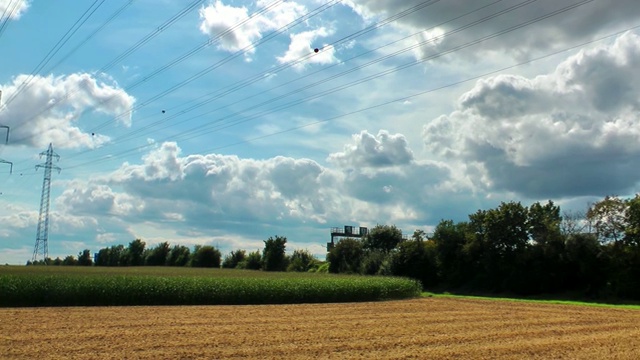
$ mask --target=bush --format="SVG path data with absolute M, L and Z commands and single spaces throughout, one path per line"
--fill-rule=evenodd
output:
M 289 264 L 286 271 L 301 272 L 308 272 L 314 265 L 317 261 L 313 255 L 307 250 L 295 250 L 293 254 L 289 257 Z
M 260 270 L 262 265 L 262 257 L 259 251 L 256 251 L 249 253 L 246 258 L 246 259 L 238 263 L 237 268 L 239 269 L 256 270 Z
M 194 249 L 191 260 L 191 267 L 200 267 L 219 268 L 221 261 L 221 254 L 219 250 L 211 246 L 201 246 L 197 245 Z
M 222 266 L 224 268 L 234 268 L 238 267 L 238 264 L 245 260 L 246 256 L 246 251 L 244 250 L 238 250 L 236 251 L 232 251 L 229 255 L 225 256 Z
M 382 266 L 385 260 L 388 256 L 386 253 L 380 250 L 373 250 L 366 252 L 360 266 L 360 273 L 366 275 L 375 275 L 380 274 Z
M 364 256 L 364 252 L 362 243 L 356 239 L 350 238 L 344 238 L 337 242 L 337 243 L 330 251 L 327 256 L 327 261 L 330 263 L 329 268 L 329 272 L 334 273 L 359 273 L 360 268 L 360 264 Z

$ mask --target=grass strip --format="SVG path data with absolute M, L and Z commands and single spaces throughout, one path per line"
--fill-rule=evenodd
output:
M 523 298 L 501 297 L 470 295 L 461 295 L 446 293 L 442 293 L 422 292 L 421 297 L 428 297 L 451 298 L 474 299 L 492 301 L 498 301 L 521 302 L 529 303 L 552 304 L 580 306 L 599 307 L 617 309 L 625 309 L 640 310 L 640 305 L 630 304 L 615 304 L 595 302 L 585 301 L 566 300 L 548 299 L 529 299 Z

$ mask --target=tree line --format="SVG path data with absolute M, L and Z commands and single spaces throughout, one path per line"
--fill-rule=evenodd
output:
M 363 240 L 346 238 L 339 241 L 327 256 L 330 272 L 406 276 L 419 279 L 425 288 L 488 293 L 511 293 L 521 295 L 548 294 L 572 294 L 584 297 L 640 299 L 640 194 L 631 199 L 609 196 L 591 205 L 586 213 L 561 213 L 560 208 L 551 201 L 545 204 L 537 202 L 527 207 L 518 202 L 503 202 L 496 208 L 470 214 L 467 221 L 441 220 L 432 235 L 427 237 L 423 231 L 416 231 L 410 239 L 403 240 L 401 231 L 394 226 L 376 226 Z
M 181 245 L 170 246 L 166 241 L 148 249 L 142 240 L 136 239 L 127 246 L 117 245 L 101 249 L 92 263 L 90 250 L 85 250 L 76 257 L 41 261 L 34 264 L 116 266 L 175 266 L 216 267 L 273 271 L 310 271 L 372 275 L 385 275 L 410 277 L 421 281 L 425 289 L 440 289 L 449 291 L 511 293 L 522 295 L 547 294 L 574 294 L 578 296 L 633 299 L 640 300 L 640 194 L 628 200 L 611 195 L 589 206 L 585 213 L 561 212 L 560 207 L 549 201 L 545 204 L 537 202 L 527 207 L 518 202 L 504 202 L 494 209 L 481 210 L 469 215 L 467 221 L 441 220 L 430 237 L 422 230 L 416 230 L 410 238 L 404 238 L 401 231 L 393 225 L 376 225 L 363 239 L 343 238 L 327 253 L 326 262 L 317 260 L 308 250 L 296 250 L 290 255 L 286 254 L 287 237 L 277 236 L 265 240 L 262 251 L 233 250 L 223 258 L 218 248 L 196 245 L 193 250 Z
M 262 251 L 257 250 L 249 253 L 245 250 L 238 250 L 232 251 L 223 258 L 219 249 L 208 245 L 196 245 L 192 250 L 182 245 L 171 246 L 168 242 L 159 243 L 154 247 L 147 248 L 145 242 L 140 239 L 133 240 L 126 247 L 120 244 L 100 249 L 95 255 L 95 259 L 92 259 L 90 250 L 86 249 L 79 253 L 78 258 L 70 254 L 64 258 L 38 260 L 34 262 L 28 261 L 26 265 L 95 266 L 179 266 L 219 268 L 228 268 L 273 271 L 296 271 L 300 272 L 317 271 L 326 272 L 329 265 L 322 266 L 323 262 L 319 261 L 307 250 L 296 250 L 290 255 L 286 254 L 287 237 L 276 236 L 264 241 L 264 247 Z

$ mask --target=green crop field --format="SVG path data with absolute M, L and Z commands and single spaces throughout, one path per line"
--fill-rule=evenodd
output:
M 239 270 L 156 267 L 134 267 L 112 268 L 90 267 L 16 266 L 5 266 L 0 268 L 0 306 L 8 307 L 29 306 L 99 306 L 122 305 L 196 305 L 306 303 L 367 301 L 397 299 L 420 296 L 420 284 L 412 280 L 400 278 L 353 276 L 307 273 L 287 273 Z

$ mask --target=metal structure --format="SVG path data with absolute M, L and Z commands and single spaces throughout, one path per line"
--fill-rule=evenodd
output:
M 6 129 L 6 132 L 5 145 L 8 144 L 10 127 L 5 125 L 0 125 L 0 128 L 5 129 Z M 12 162 L 1 159 L 0 158 L 0 163 L 5 163 L 10 165 L 10 174 L 12 174 L 13 163 Z M 1 106 L 2 91 L 0 91 L 0 104 Z
M 48 258 L 48 236 L 49 218 L 50 196 L 51 175 L 52 169 L 57 170 L 60 174 L 61 168 L 52 164 L 54 156 L 59 161 L 60 156 L 53 151 L 52 143 L 50 144 L 47 151 L 40 153 L 40 157 L 46 154 L 46 160 L 44 164 L 36 165 L 36 170 L 42 166 L 44 169 L 44 175 L 38 225 L 37 228 L 37 235 L 32 260 L 34 263 L 37 259 L 38 255 L 42 255 L 42 259 L 45 260 Z
M 344 228 L 335 227 L 331 228 L 331 242 L 327 242 L 327 251 L 329 252 L 335 245 L 335 238 L 345 237 L 356 238 L 362 238 L 368 234 L 368 229 L 365 227 L 361 227 L 357 228 L 353 226 L 344 225 Z

